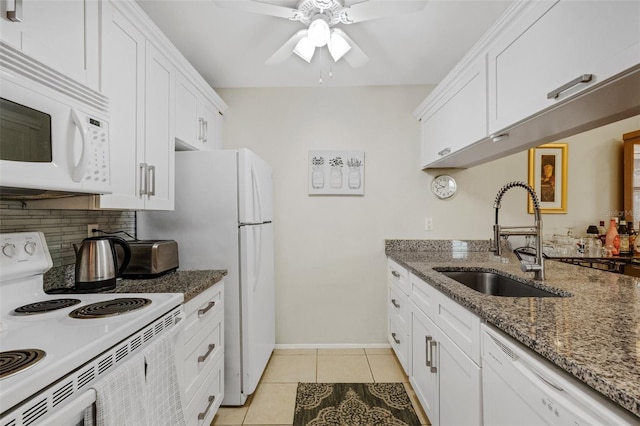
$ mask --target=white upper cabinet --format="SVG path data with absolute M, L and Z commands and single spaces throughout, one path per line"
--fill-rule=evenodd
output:
M 484 57 L 480 57 L 468 67 L 467 71 L 463 73 L 448 86 L 443 94 L 425 106 L 421 106 L 418 111 L 426 109 L 421 119 L 421 167 L 426 167 L 451 154 L 470 143 L 480 140 L 486 136 L 487 132 L 486 97 L 486 63 Z
M 97 88 L 98 82 L 99 52 L 98 0 L 8 0 L 2 2 L 0 8 L 0 37 L 6 42 L 65 75 L 92 88 Z
M 176 148 L 183 150 L 199 150 L 222 149 L 221 121 L 222 116 L 214 104 L 189 80 L 179 72 L 176 83 Z
M 540 1 L 531 3 L 530 8 L 492 44 L 488 53 L 489 73 L 489 133 L 496 133 L 532 115 L 557 104 L 640 63 L 640 1 Z
M 173 65 L 148 41 L 137 25 L 111 2 L 103 2 L 103 57 L 102 90 L 109 97 L 111 106 L 110 124 L 111 140 L 111 162 L 114 166 L 112 176 L 112 194 L 99 196 L 99 208 L 130 209 L 173 209 L 174 166 L 173 127 L 173 112 L 175 73 Z
M 452 71 L 443 80 L 413 114 L 421 120 L 421 168 L 469 167 L 635 115 L 640 105 L 640 93 L 637 89 L 640 79 L 640 2 L 619 0 L 603 1 L 542 0 L 515 2 Z

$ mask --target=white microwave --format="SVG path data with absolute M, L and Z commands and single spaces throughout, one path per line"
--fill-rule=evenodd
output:
M 106 97 L 56 72 L 30 60 L 30 69 L 23 63 L 11 70 L 11 63 L 3 62 L 0 74 L 0 190 L 4 195 L 17 193 L 36 194 L 46 192 L 55 193 L 111 193 L 109 134 Z

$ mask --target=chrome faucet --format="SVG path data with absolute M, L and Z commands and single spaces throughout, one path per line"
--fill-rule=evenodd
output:
M 515 181 L 506 184 L 499 190 L 495 200 L 494 206 L 495 210 L 494 239 L 492 250 L 497 256 L 501 256 L 502 252 L 501 241 L 502 237 L 507 237 L 511 235 L 524 236 L 532 235 L 536 237 L 536 246 L 535 263 L 524 263 L 518 254 L 518 257 L 521 261 L 521 270 L 524 272 L 535 272 L 534 280 L 545 280 L 544 267 L 544 260 L 542 250 L 542 224 L 539 201 L 537 196 L 533 188 L 523 182 Z M 501 200 L 505 193 L 510 189 L 520 187 L 525 189 L 528 193 L 532 201 L 534 210 L 534 227 L 516 226 L 501 226 L 498 219 Z

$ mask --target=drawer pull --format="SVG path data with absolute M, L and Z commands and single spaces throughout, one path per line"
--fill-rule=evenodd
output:
M 425 364 L 427 367 L 431 367 L 430 347 L 429 344 L 433 337 L 429 336 L 425 336 Z
M 209 344 L 208 346 L 208 350 L 205 354 L 198 357 L 198 362 L 204 362 L 211 354 L 215 348 L 215 344 Z
M 442 157 L 443 156 L 447 155 L 451 153 L 451 148 L 449 147 L 446 148 L 438 152 L 438 156 Z
M 215 400 L 215 396 L 209 396 L 208 399 L 208 404 L 204 412 L 198 414 L 198 420 L 204 420 L 208 414 Z
M 400 344 L 402 342 L 396 338 L 396 333 L 391 333 L 391 335 L 393 339 L 396 344 Z
M 215 301 L 210 301 L 206 308 L 200 309 L 198 311 L 198 315 L 199 317 L 204 315 L 215 306 Z
M 593 74 L 584 74 L 552 91 L 547 94 L 547 99 L 557 99 L 560 95 L 563 92 L 581 83 L 587 83 L 592 81 Z
M 398 271 L 392 270 L 391 272 L 394 277 L 399 278 L 400 278 L 400 273 L 396 272 Z
M 400 306 L 397 302 L 396 299 L 391 299 L 391 303 L 397 308 L 400 308 Z

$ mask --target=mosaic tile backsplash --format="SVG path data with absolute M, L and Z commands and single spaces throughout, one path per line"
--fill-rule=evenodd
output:
M 125 231 L 135 236 L 135 211 L 98 211 L 76 210 L 44 210 L 26 209 L 21 201 L 0 201 L 0 232 L 4 233 L 32 231 L 39 231 L 44 233 L 53 262 L 54 267 L 75 264 L 75 256 L 72 244 L 81 242 L 87 235 L 87 224 L 98 224 L 99 229 L 110 232 L 119 231 Z

